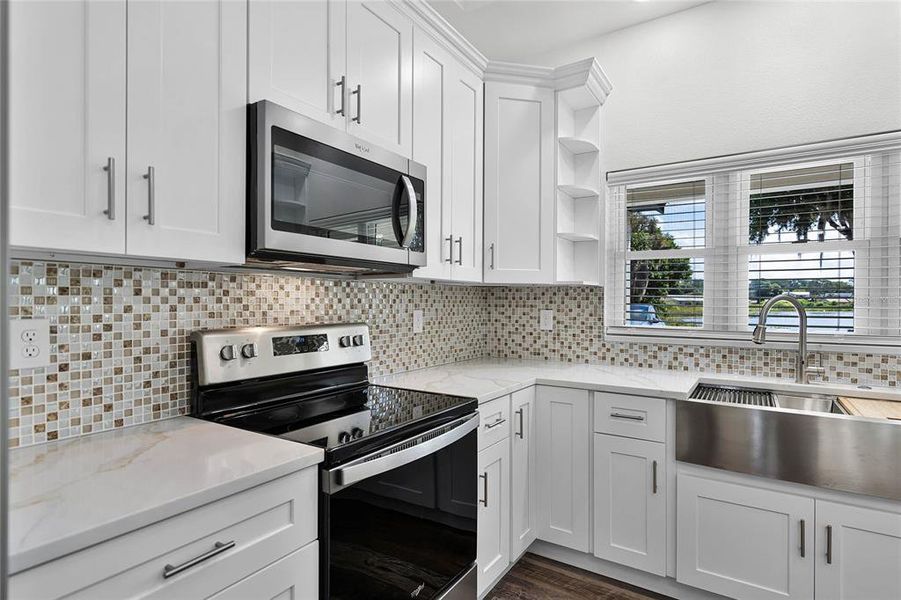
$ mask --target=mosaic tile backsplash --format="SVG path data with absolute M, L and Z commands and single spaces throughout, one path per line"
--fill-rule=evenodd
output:
M 339 281 L 284 275 L 17 261 L 9 272 L 11 318 L 49 318 L 51 325 L 51 366 L 10 372 L 10 445 L 25 446 L 185 414 L 189 405 L 189 333 L 195 329 L 263 325 L 279 325 L 360 321 L 370 325 L 373 355 L 369 371 L 375 376 L 486 356 L 605 363 L 631 366 L 783 377 L 794 377 L 794 352 L 702 346 L 623 343 L 603 340 L 603 291 L 599 288 L 558 286 L 469 287 L 428 283 Z M 848 353 L 821 353 L 818 357 L 830 381 L 879 386 L 901 386 L 901 356 Z M 554 309 L 554 331 L 538 330 L 538 309 Z M 424 333 L 412 334 L 412 310 L 424 310 Z

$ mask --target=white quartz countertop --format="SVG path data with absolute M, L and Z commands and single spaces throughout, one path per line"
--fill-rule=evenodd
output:
M 179 417 L 88 436 L 13 450 L 10 454 L 9 541 L 11 573 L 15 573 L 310 466 L 323 461 L 323 451 L 318 448 L 188 417 Z
M 840 395 L 901 400 L 901 390 L 890 388 L 863 389 L 855 386 L 830 384 L 798 384 L 789 379 L 740 376 L 729 374 L 678 371 L 597 364 L 582 364 L 550 361 L 485 358 L 459 362 L 381 377 L 373 381 L 379 385 L 472 397 L 484 402 L 536 384 L 585 389 L 680 400 L 688 399 L 691 391 L 700 382 L 728 383 L 763 386 L 780 391 L 799 391 L 803 390 Z

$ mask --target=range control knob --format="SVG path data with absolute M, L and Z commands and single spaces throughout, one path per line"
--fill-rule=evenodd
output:
M 255 343 L 249 343 L 243 345 L 241 349 L 241 353 L 244 358 L 251 359 L 257 357 L 259 354 L 258 349 L 258 345 Z
M 343 431 L 339 433 L 338 437 L 338 441 L 340 444 L 344 444 L 350 441 L 351 439 L 351 434 L 345 431 Z
M 360 334 L 356 334 L 358 335 L 354 335 L 352 340 L 353 346 L 362 346 L 364 342 L 364 337 Z
M 354 427 L 351 431 L 351 435 L 352 439 L 356 440 L 362 438 L 364 434 L 363 430 L 362 429 L 358 427 Z
M 220 358 L 225 361 L 231 361 L 237 359 L 237 346 L 232 344 L 233 345 L 226 345 L 221 348 L 219 352 Z
M 352 340 L 351 336 L 341 336 L 339 339 L 339 346 L 343 348 L 351 346 L 352 342 Z

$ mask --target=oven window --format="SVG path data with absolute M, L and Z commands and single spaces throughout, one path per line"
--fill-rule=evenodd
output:
M 401 188 L 398 172 L 316 141 L 273 127 L 272 132 L 272 229 L 391 248 L 400 248 L 407 218 L 406 201 L 400 202 Z
M 349 599 L 371 598 L 388 599 L 432 598 L 472 566 L 476 556 L 477 485 L 477 432 L 473 431 L 453 444 L 421 459 L 353 485 L 328 497 L 328 597 L 332 599 Z

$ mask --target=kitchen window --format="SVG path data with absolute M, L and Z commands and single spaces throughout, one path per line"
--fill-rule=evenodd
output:
M 809 160 L 809 148 L 774 152 L 740 156 L 733 160 L 717 159 L 680 165 L 611 173 L 607 226 L 606 330 L 610 339 L 663 339 L 688 343 L 748 341 L 762 305 L 776 294 L 793 294 L 806 309 L 812 343 L 898 348 L 901 343 L 901 151 L 883 149 L 865 154 L 820 153 L 816 160 Z M 767 319 L 774 342 L 795 340 L 799 321 L 796 312 L 788 304 L 775 306 Z M 656 172 L 669 177 L 653 178 Z

